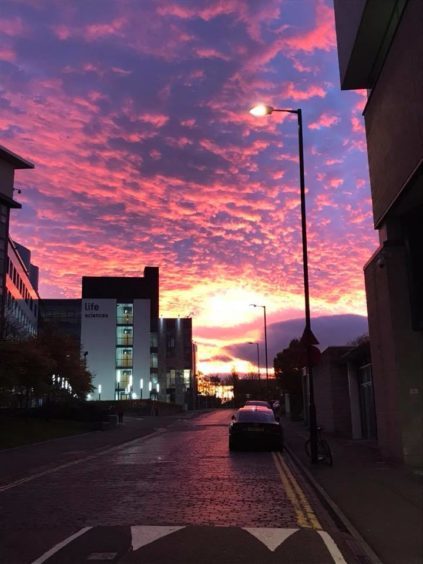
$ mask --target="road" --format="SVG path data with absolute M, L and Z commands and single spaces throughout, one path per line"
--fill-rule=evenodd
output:
M 232 411 L 217 410 L 192 418 L 180 417 L 166 427 L 157 427 L 160 421 L 150 417 L 150 434 L 118 445 L 107 446 L 107 432 L 87 435 L 44 445 L 14 449 L 0 453 L 0 464 L 7 459 L 0 473 L 0 527 L 2 534 L 0 561 L 6 564 L 46 563 L 53 564 L 88 562 L 218 564 L 254 563 L 343 564 L 356 563 L 351 539 L 335 527 L 286 454 L 266 452 L 228 452 L 228 425 Z M 86 441 L 101 437 L 101 449 L 96 449 Z M 146 421 L 139 423 L 145 435 Z M 61 446 L 71 444 L 73 451 Z

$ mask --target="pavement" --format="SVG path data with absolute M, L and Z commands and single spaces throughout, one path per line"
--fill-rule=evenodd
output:
M 72 435 L 12 448 L 0 449 L 0 492 L 6 483 L 7 484 L 24 478 L 37 472 L 43 472 L 50 468 L 89 456 L 121 444 L 150 434 L 154 432 L 172 425 L 181 420 L 195 416 L 195 412 L 188 412 L 172 415 L 132 417 L 124 416 L 123 423 L 105 430 L 90 431 L 80 434 Z
M 331 447 L 334 463 L 332 467 L 311 464 L 304 450 L 304 443 L 309 433 L 303 422 L 292 421 L 283 417 L 281 421 L 284 428 L 285 440 L 288 453 L 293 457 L 299 469 L 315 490 L 327 509 L 360 541 L 366 546 L 368 559 L 373 563 L 394 564 L 423 564 L 423 472 L 412 471 L 401 465 L 395 464 L 382 458 L 374 441 L 346 439 L 324 435 Z

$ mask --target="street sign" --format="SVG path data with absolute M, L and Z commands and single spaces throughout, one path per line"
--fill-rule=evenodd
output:
M 313 333 L 311 329 L 306 327 L 304 330 L 303 334 L 300 341 L 303 345 L 307 346 L 308 345 L 317 345 L 320 343 L 319 342 Z

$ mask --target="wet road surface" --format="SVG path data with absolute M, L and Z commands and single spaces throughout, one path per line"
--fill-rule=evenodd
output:
M 60 456 L 56 465 L 46 461 L 40 467 L 34 458 L 34 472 L 18 473 L 15 481 L 10 479 L 0 487 L 1 516 L 0 525 L 4 540 L 0 561 L 7 563 L 77 563 L 82 562 L 221 563 L 332 563 L 355 562 L 343 535 L 337 531 L 313 495 L 302 482 L 286 455 L 267 452 L 228 452 L 228 425 L 232 411 L 218 410 L 197 417 L 177 420 L 167 428 L 156 428 L 154 433 L 99 452 L 80 449 L 76 458 L 67 462 Z M 22 451 L 15 449 L 15 455 L 22 456 Z M 32 447 L 32 456 L 36 457 L 36 447 Z

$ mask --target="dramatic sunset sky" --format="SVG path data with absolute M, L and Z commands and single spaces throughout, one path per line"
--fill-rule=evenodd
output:
M 40 267 L 40 296 L 80 298 L 82 275 L 140 276 L 147 265 L 161 267 L 160 307 L 162 316 L 192 316 L 200 368 L 207 372 L 252 371 L 257 349 L 245 343 L 260 341 L 263 360 L 263 309 L 248 307 L 252 303 L 266 305 L 269 337 L 278 351 L 277 329 L 304 317 L 297 126 L 295 116 L 282 113 L 256 119 L 247 112 L 257 100 L 281 108 L 303 109 L 311 304 L 312 318 L 345 314 L 366 315 L 363 266 L 375 248 L 362 113 L 366 92 L 340 92 L 332 0 L 2 0 L 0 26 L 0 143 L 35 164 L 35 170 L 17 171 L 15 185 L 23 190 L 16 198 L 24 208 L 12 212 L 11 236 L 32 250 L 32 261 Z

